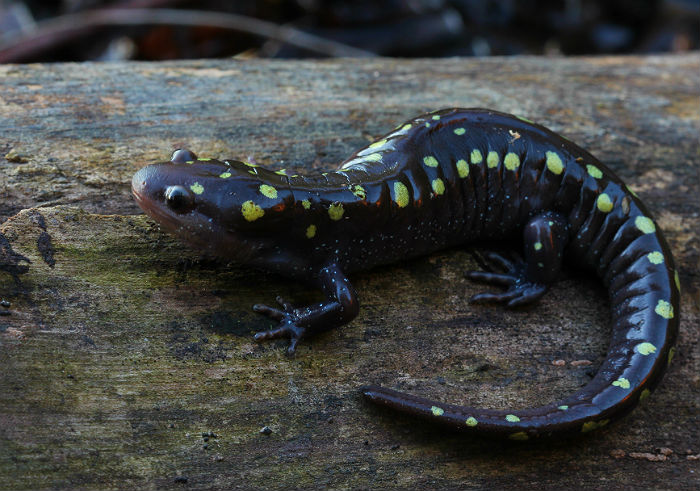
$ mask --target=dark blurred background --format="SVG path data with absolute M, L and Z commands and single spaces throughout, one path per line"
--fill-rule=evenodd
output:
M 69 0 L 50 2 L 27 0 L 0 0 L 0 63 L 99 60 L 158 60 L 188 58 L 234 57 L 295 58 L 341 56 L 444 57 L 531 54 L 579 54 L 679 52 L 699 49 L 700 40 L 700 0 L 394 0 L 380 1 L 358 0 L 245 0 L 231 1 L 133 0 L 127 1 Z

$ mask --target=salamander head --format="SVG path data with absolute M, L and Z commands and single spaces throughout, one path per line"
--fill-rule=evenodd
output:
M 232 161 L 223 162 L 209 159 L 199 159 L 189 150 L 178 150 L 173 154 L 171 161 L 147 166 L 138 171 L 132 178 L 132 193 L 141 208 L 167 230 L 204 253 L 246 263 L 268 249 L 271 229 L 276 227 L 285 209 L 285 199 L 290 194 L 286 187 L 285 177 L 244 162 Z

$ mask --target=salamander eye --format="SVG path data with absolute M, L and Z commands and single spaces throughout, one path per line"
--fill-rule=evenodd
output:
M 181 214 L 187 213 L 189 211 L 194 207 L 194 198 L 191 192 L 182 186 L 176 185 L 174 186 L 169 186 L 166 190 L 164 196 L 168 207 L 176 213 Z
M 171 162 L 178 164 L 183 164 L 187 162 L 191 162 L 197 160 L 197 156 L 194 153 L 187 149 L 178 149 L 171 155 Z

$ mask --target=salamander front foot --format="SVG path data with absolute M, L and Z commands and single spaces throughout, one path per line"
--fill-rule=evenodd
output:
M 470 301 L 474 303 L 485 303 L 490 302 L 505 303 L 507 307 L 511 308 L 532 303 L 540 298 L 547 291 L 547 285 L 531 281 L 528 275 L 528 265 L 521 259 L 512 261 L 496 253 L 490 253 L 485 256 L 490 262 L 498 266 L 505 271 L 501 273 L 480 271 L 469 271 L 465 273 L 466 277 L 472 280 L 495 285 L 508 287 L 505 292 L 485 292 L 472 296 Z
M 269 340 L 286 337 L 290 339 L 290 344 L 287 350 L 287 355 L 294 355 L 297 344 L 306 334 L 306 329 L 297 325 L 299 318 L 298 314 L 291 304 L 279 296 L 276 299 L 282 308 L 282 310 L 261 304 L 254 304 L 253 310 L 280 322 L 277 328 L 261 332 L 255 334 L 254 339 L 259 342 L 265 340 Z
M 337 265 L 332 262 L 318 271 L 318 279 L 321 287 L 326 297 L 324 301 L 299 308 L 295 308 L 288 302 L 278 296 L 277 300 L 282 310 L 259 304 L 253 305 L 253 310 L 279 322 L 278 327 L 255 335 L 255 340 L 260 341 L 285 337 L 290 338 L 290 344 L 287 351 L 288 355 L 293 355 L 300 340 L 345 324 L 351 321 L 357 314 L 359 306 L 354 289 Z

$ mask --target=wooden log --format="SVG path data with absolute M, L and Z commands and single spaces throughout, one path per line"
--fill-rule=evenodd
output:
M 700 486 L 699 264 L 700 194 L 698 135 L 700 131 L 700 56 L 694 55 L 653 57 L 452 59 L 444 60 L 218 61 L 0 66 L 0 215 L 0 295 L 13 303 L 0 321 L 0 488 L 159 488 L 179 485 L 195 488 L 414 488 L 570 487 L 690 489 Z M 353 276 L 363 307 L 352 324 L 302 343 L 295 358 L 284 356 L 285 342 L 255 345 L 251 334 L 272 324 L 249 309 L 254 302 L 272 303 L 278 293 L 302 304 L 320 295 L 286 279 L 203 259 L 166 235 L 139 211 L 130 196 L 130 176 L 142 165 L 167 158 L 173 148 L 185 145 L 203 157 L 254 157 L 259 164 L 306 172 L 331 168 L 371 138 L 424 111 L 450 106 L 489 107 L 535 119 L 585 147 L 613 168 L 651 208 L 665 232 L 678 263 L 683 290 L 681 332 L 676 360 L 656 393 L 619 424 L 584 438 L 538 445 L 493 442 L 451 434 L 429 424 L 378 410 L 361 401 L 356 387 L 370 381 L 445 400 L 498 408 L 521 407 L 545 403 L 585 385 L 605 355 L 609 336 L 607 296 L 595 278 L 570 272 L 537 306 L 520 312 L 467 304 L 468 297 L 483 288 L 464 280 L 462 272 L 477 267 L 467 250 L 449 251 Z

